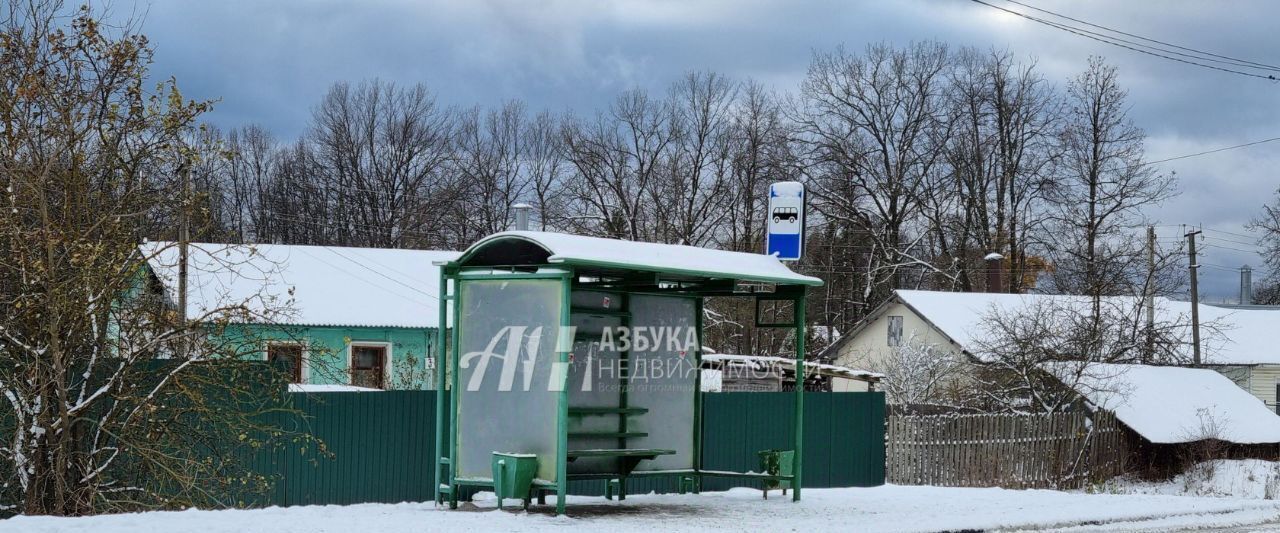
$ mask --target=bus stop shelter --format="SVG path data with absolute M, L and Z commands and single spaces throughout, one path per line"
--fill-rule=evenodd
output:
M 793 447 L 773 456 L 774 467 L 762 472 L 713 471 L 702 469 L 702 396 L 700 392 L 704 298 L 709 297 L 755 298 L 757 326 L 793 329 L 795 362 L 803 362 L 805 350 L 805 291 L 823 281 L 795 273 L 773 256 L 543 232 L 515 231 L 494 234 L 473 244 L 455 260 L 440 263 L 440 324 L 437 355 L 436 502 L 456 507 L 462 487 L 492 487 L 502 497 L 521 497 L 527 506 L 530 491 L 556 494 L 556 514 L 563 514 L 569 479 L 607 479 L 609 490 L 625 498 L 627 477 L 647 475 L 679 476 L 681 489 L 699 490 L 703 476 L 732 476 L 763 479 L 767 486 L 791 487 L 793 500 L 801 499 L 803 387 L 796 387 Z M 797 383 L 803 383 L 804 364 L 796 364 Z

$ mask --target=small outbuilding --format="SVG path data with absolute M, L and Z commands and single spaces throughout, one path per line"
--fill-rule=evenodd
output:
M 1250 457 L 1276 459 L 1280 449 L 1280 418 L 1259 400 L 1237 386 L 1228 378 L 1212 370 L 1185 367 L 1090 363 L 1083 367 L 1076 362 L 1046 366 L 1047 370 L 1079 394 L 1091 408 L 1112 411 L 1116 417 L 1133 434 L 1129 447 L 1138 467 L 1167 473 L 1192 454 L 1189 447 L 1207 443 L 1223 457 L 1203 457 L 1199 459 Z

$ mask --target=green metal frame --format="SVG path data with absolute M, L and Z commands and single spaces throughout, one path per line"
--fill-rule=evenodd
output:
M 557 453 L 556 462 L 557 482 L 556 514 L 564 514 L 568 487 L 567 471 L 568 453 L 568 391 L 567 380 L 569 372 L 569 356 L 573 348 L 574 340 L 567 337 L 571 327 L 572 279 L 568 275 L 561 279 L 561 297 L 560 330 L 557 335 L 557 353 L 561 370 L 559 387 L 557 419 Z
M 759 301 L 791 301 L 794 305 L 794 321 L 787 323 L 756 323 L 758 327 L 795 328 L 795 404 L 792 476 L 703 470 L 703 400 L 701 390 L 701 372 L 696 373 L 694 398 L 693 469 L 686 470 L 622 472 L 618 475 L 608 474 L 576 475 L 574 479 L 607 479 L 611 490 L 617 483 L 619 499 L 626 497 L 625 482 L 627 477 L 661 475 L 680 475 L 685 489 L 684 480 L 691 480 L 693 492 L 699 493 L 704 475 L 786 480 L 792 481 L 793 500 L 800 501 L 802 484 L 805 323 L 806 285 L 790 280 L 769 279 L 751 280 L 786 284 L 776 294 L 740 294 L 721 288 L 700 290 L 696 287 L 667 290 L 631 290 L 626 287 L 594 283 L 589 285 L 577 283 L 576 266 L 618 269 L 655 274 L 655 281 L 663 274 L 707 277 L 709 281 L 726 282 L 714 273 L 676 269 L 664 270 L 636 269 L 625 264 L 580 261 L 551 263 L 542 266 L 565 269 L 561 272 L 520 272 L 513 267 L 507 272 L 498 267 L 461 268 L 472 252 L 442 268 L 440 287 L 440 327 L 437 332 L 437 374 L 436 473 L 437 503 L 443 503 L 446 494 L 450 508 L 457 508 L 459 487 L 463 485 L 487 487 L 493 485 L 490 480 L 457 478 L 455 466 L 458 448 L 459 352 L 462 280 L 507 280 L 556 279 L 561 280 L 560 330 L 556 336 L 560 383 L 557 402 L 557 438 L 556 479 L 554 485 L 539 485 L 539 489 L 556 491 L 556 514 L 564 514 L 568 487 L 569 392 L 567 387 L 568 363 L 575 339 L 567 338 L 574 312 L 620 315 L 624 326 L 630 326 L 630 296 L 638 294 L 686 297 L 696 299 L 695 324 L 698 346 L 694 353 L 694 364 L 701 369 L 703 332 L 703 304 L 706 296 L 755 297 L 758 315 Z M 572 307 L 572 293 L 575 288 L 618 293 L 622 299 L 622 311 L 576 310 Z M 629 422 L 627 384 L 622 382 L 620 389 L 618 439 L 624 449 Z M 444 453 L 444 415 L 446 394 L 449 398 L 448 453 Z M 629 353 L 620 353 L 619 367 L 629 371 Z M 451 342 L 444 342 L 447 329 Z M 454 290 L 449 294 L 450 280 Z M 453 302 L 451 313 L 448 302 Z
M 800 323 L 794 305 L 796 301 L 794 297 L 784 296 L 756 296 L 755 300 L 754 323 L 757 328 L 774 328 L 795 327 Z M 767 322 L 762 319 L 762 303 L 767 302 L 779 302 L 793 302 L 792 315 L 790 321 L 780 322 Z
M 438 295 L 439 306 L 438 311 L 439 322 L 436 333 L 437 337 L 435 359 L 436 403 L 435 446 L 436 454 L 434 467 L 435 499 L 437 504 L 442 503 L 447 487 L 448 493 L 452 494 L 452 479 L 443 474 L 443 469 L 447 467 L 452 471 L 452 463 L 447 463 L 443 453 L 444 447 L 444 429 L 446 378 L 448 371 L 446 351 L 449 347 L 444 340 L 449 324 L 446 320 L 448 313 L 448 303 L 453 297 L 447 293 L 450 279 L 446 270 L 442 269 Z
M 457 508 L 459 486 L 456 474 L 457 447 L 458 433 L 457 429 L 459 401 L 460 396 L 459 377 L 460 340 L 462 291 L 464 286 L 455 273 L 453 278 L 454 284 L 451 338 L 449 377 L 450 375 L 450 399 L 449 403 L 450 415 L 449 474 L 450 480 L 449 505 L 452 510 Z

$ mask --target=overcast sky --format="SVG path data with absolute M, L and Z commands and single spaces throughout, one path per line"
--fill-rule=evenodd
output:
M 1101 55 L 1119 66 L 1134 120 L 1149 133 L 1148 156 L 1153 160 L 1280 136 L 1280 83 L 1212 71 L 1139 54 L 1063 32 L 965 0 L 872 1 L 633 1 L 219 0 L 154 0 L 138 5 L 146 14 L 143 29 L 157 49 L 153 76 L 176 76 L 187 97 L 220 99 L 209 120 L 224 129 L 259 123 L 286 140 L 302 132 L 312 107 L 332 82 L 380 78 L 406 84 L 425 82 L 445 104 L 490 106 L 518 97 L 535 109 L 589 113 L 604 107 L 622 90 L 638 87 L 661 92 L 684 71 L 713 70 L 739 79 L 752 78 L 783 92 L 796 89 L 812 54 L 842 45 L 854 50 L 879 40 L 895 43 L 934 39 L 956 46 L 1003 47 L 1037 60 L 1045 76 L 1058 85 L 1084 68 L 1089 55 Z M 1204 224 L 1209 241 L 1201 276 L 1208 295 L 1235 296 L 1238 274 L 1222 268 L 1261 263 L 1244 236 L 1244 224 L 1279 187 L 1280 142 L 1164 164 L 1161 169 L 1177 173 L 1181 195 L 1147 214 L 1157 223 L 1162 242 L 1181 238 L 1180 224 Z M 1222 2 L 1171 1 L 1145 2 L 1021 0 L 1026 3 L 1099 24 L 1188 47 L 1270 64 L 1280 64 L 1280 2 L 1269 0 Z

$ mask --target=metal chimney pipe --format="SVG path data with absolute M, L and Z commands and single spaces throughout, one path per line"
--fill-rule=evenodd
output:
M 1249 305 L 1253 303 L 1252 292 L 1252 283 L 1251 276 L 1252 270 L 1249 265 L 1243 265 L 1240 269 L 1239 303 L 1242 305 Z
M 524 203 L 517 203 L 512 206 L 515 217 L 515 230 L 520 231 L 529 231 L 529 213 L 532 207 L 528 204 Z

